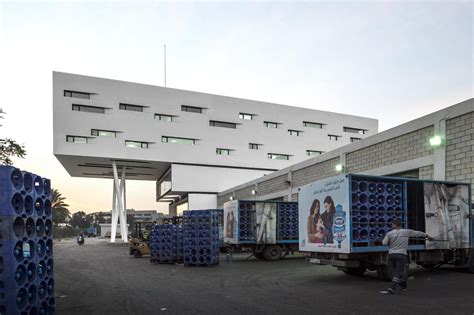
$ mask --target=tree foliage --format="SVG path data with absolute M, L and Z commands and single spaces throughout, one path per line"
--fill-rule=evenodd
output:
M 90 227 L 92 224 L 91 217 L 87 215 L 86 214 L 86 213 L 82 211 L 78 211 L 78 212 L 72 214 L 71 220 L 69 222 L 70 225 L 74 227 L 78 227 L 82 229 L 84 229 Z
M 61 193 L 59 193 L 58 189 L 53 188 L 52 191 L 52 209 L 53 223 L 57 225 L 60 223 L 66 223 L 70 217 L 70 211 L 66 208 L 70 206 L 64 202 L 66 198 L 61 195 Z
M 0 140 L 0 165 L 13 165 L 12 157 L 24 158 L 26 154 L 26 151 L 23 145 L 18 144 L 15 140 L 7 137 L 3 138 L 3 136 Z M 5 113 L 0 107 L 0 119 L 3 119 Z

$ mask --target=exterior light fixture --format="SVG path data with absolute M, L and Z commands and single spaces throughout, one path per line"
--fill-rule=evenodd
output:
M 234 200 L 234 196 L 230 196 L 229 198 L 230 200 Z
M 252 195 L 256 195 L 257 193 L 257 191 L 256 190 L 252 190 L 251 193 Z
M 440 146 L 442 144 L 442 140 L 441 136 L 437 135 L 436 135 L 429 139 L 429 141 L 431 146 Z
M 338 172 L 339 172 L 343 171 L 344 167 L 342 164 L 338 164 L 335 166 L 335 170 Z

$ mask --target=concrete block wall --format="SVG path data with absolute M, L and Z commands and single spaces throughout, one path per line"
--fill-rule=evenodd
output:
M 433 149 L 430 147 L 429 140 L 433 135 L 434 129 L 433 125 L 428 127 L 393 138 L 388 140 L 347 154 L 346 159 L 346 164 L 347 172 L 356 173 L 368 170 L 426 156 L 433 154 Z
M 255 199 L 255 195 L 252 195 L 252 190 L 256 189 L 254 188 L 256 187 L 252 185 L 239 190 L 237 190 L 235 191 L 235 195 L 236 199 L 242 200 Z M 230 198 L 226 199 L 229 200 L 229 199 Z
M 335 168 L 336 165 L 340 163 L 340 158 L 335 158 L 316 164 L 312 165 L 308 167 L 297 170 L 292 173 L 292 187 L 300 187 L 308 184 L 316 180 L 334 176 L 337 175 Z
M 471 112 L 464 115 L 453 118 L 446 121 L 446 180 L 453 181 L 464 181 L 469 182 L 474 186 L 474 112 Z M 474 193 L 474 188 L 472 192 Z
M 419 177 L 420 179 L 429 180 L 434 178 L 434 167 L 433 165 L 429 165 L 427 166 L 426 166 L 419 168 Z
M 286 183 L 284 183 L 288 180 L 288 176 L 289 175 L 285 174 L 271 179 L 267 181 L 265 181 L 258 183 L 257 187 L 259 196 L 263 196 L 272 193 L 286 190 L 288 187 Z

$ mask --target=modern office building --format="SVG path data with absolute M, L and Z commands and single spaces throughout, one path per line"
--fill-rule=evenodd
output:
M 217 207 L 217 193 L 302 161 L 375 134 L 378 130 L 378 123 L 375 119 L 229 97 L 86 76 L 53 72 L 54 154 L 72 177 L 114 178 L 115 208 L 126 209 L 125 188 L 125 179 L 156 181 L 156 201 L 169 203 L 171 215 L 176 213 L 176 207 L 194 209 L 213 208 Z
M 234 199 L 242 199 L 298 201 L 298 188 L 315 181 L 344 173 L 353 173 L 371 175 L 382 175 L 465 182 L 470 183 L 474 196 L 474 99 L 467 100 L 393 128 L 368 137 L 356 143 L 349 144 L 322 155 L 297 163 L 273 173 L 228 189 L 218 193 L 218 206 L 222 207 L 225 202 Z

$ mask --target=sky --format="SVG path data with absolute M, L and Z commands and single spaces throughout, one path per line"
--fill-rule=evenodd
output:
M 0 106 L 7 114 L 1 122 L 0 137 L 8 136 L 25 145 L 27 152 L 26 159 L 15 159 L 15 166 L 51 178 L 53 186 L 65 196 L 72 212 L 81 210 L 87 212 L 110 210 L 112 201 L 112 180 L 70 177 L 53 155 L 52 130 L 52 70 L 162 86 L 164 82 L 163 44 L 167 45 L 167 86 L 175 88 L 284 104 L 370 117 L 379 119 L 379 132 L 473 97 L 473 1 L 467 1 L 289 1 L 155 2 L 97 1 L 49 2 L 0 0 Z M 168 210 L 155 202 L 155 182 L 127 181 L 127 208 Z

